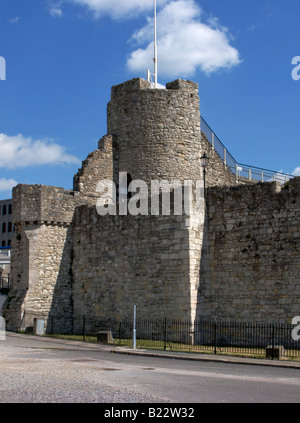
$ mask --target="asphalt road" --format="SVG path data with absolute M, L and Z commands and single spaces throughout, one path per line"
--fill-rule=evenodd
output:
M 215 362 L 208 362 L 128 355 L 111 353 L 111 347 L 18 334 L 6 333 L 6 341 L 0 341 L 0 403 L 38 403 L 42 402 L 53 403 L 146 403 L 150 404 L 161 403 L 199 404 L 206 403 L 300 403 L 300 369 Z

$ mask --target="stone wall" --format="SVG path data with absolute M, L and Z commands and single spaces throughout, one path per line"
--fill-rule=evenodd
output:
M 98 142 L 98 149 L 93 152 L 82 162 L 82 166 L 74 177 L 74 191 L 78 192 L 86 198 L 87 202 L 91 204 L 95 203 L 98 196 L 97 191 L 97 185 L 99 181 L 105 179 L 114 180 L 114 168 L 117 158 L 118 151 L 115 140 L 112 136 L 106 135 Z
M 38 225 L 27 224 L 18 226 L 12 247 L 14 252 L 11 269 L 12 284 L 5 314 L 8 329 L 19 330 L 25 330 L 32 326 L 34 317 L 47 319 L 49 314 L 70 317 L 72 313 L 72 304 L 71 281 L 70 275 L 72 258 L 71 254 L 72 248 L 72 243 L 70 235 L 71 228 L 67 225 L 60 224 Z
M 71 223 L 73 218 L 75 202 L 74 192 L 66 190 L 62 188 L 42 185 L 28 185 L 20 184 L 13 189 L 13 222 L 16 224 L 27 222 L 38 224 L 50 222 Z
M 203 132 L 201 135 L 201 145 L 200 150 L 204 155 L 204 151 L 209 158 L 209 159 L 206 171 L 206 187 L 221 186 L 234 186 L 242 183 L 237 179 L 235 174 L 231 170 L 224 162 L 213 147 L 212 147 L 205 134 Z
M 138 78 L 112 88 L 111 99 L 108 105 L 108 134 L 112 134 L 117 141 L 119 150 L 119 172 L 128 172 L 133 179 L 140 179 L 149 184 L 151 180 L 161 180 L 165 179 L 170 181 L 174 179 L 185 180 L 197 180 L 202 178 L 202 173 L 200 169 L 200 142 L 201 136 L 198 85 L 189 81 L 178 80 L 166 85 L 168 89 L 152 89 L 149 83 L 142 79 Z
M 32 327 L 33 317 L 47 317 L 49 313 L 70 315 L 72 313 L 71 286 L 70 274 L 72 255 L 72 224 L 75 206 L 78 197 L 74 197 L 73 193 L 60 188 L 38 185 L 33 186 L 19 185 L 13 190 L 13 220 L 15 228 L 15 232 L 12 244 L 11 275 L 11 288 L 8 299 L 5 314 L 8 329 L 19 330 L 24 330 L 28 327 Z
M 151 180 L 190 180 L 194 181 L 203 179 L 203 173 L 200 163 L 200 158 L 205 151 L 210 158 L 207 174 L 207 186 L 224 185 L 237 185 L 236 177 L 223 162 L 200 129 L 200 118 L 198 85 L 190 81 L 177 80 L 166 85 L 166 89 L 151 89 L 148 81 L 137 78 L 119 85 L 112 87 L 110 101 L 108 105 L 107 116 L 108 135 L 104 136 L 99 142 L 98 149 L 93 152 L 83 161 L 82 166 L 74 178 L 74 191 L 86 197 L 86 202 L 94 205 L 97 195 L 96 188 L 99 181 L 106 179 L 112 180 L 117 184 L 119 180 L 119 172 L 126 172 L 130 174 L 132 179 L 143 180 L 149 184 Z
M 166 316 L 177 318 L 191 319 L 191 287 L 189 263 L 189 227 L 185 216 L 98 216 L 94 207 L 82 206 L 76 210 L 74 232 L 73 290 L 74 308 L 74 315 L 86 315 L 110 318 L 125 318 L 132 315 L 133 307 L 136 304 L 139 318 L 162 318 Z
M 224 188 L 217 187 L 208 189 L 208 214 L 207 221 L 208 233 L 205 242 L 208 247 L 206 253 L 203 257 L 207 264 L 202 269 L 202 276 L 199 289 L 197 316 L 201 318 L 242 321 L 283 322 L 290 322 L 293 317 L 299 315 L 300 305 L 300 178 L 295 178 L 283 190 L 278 183 L 261 183 L 251 186 Z

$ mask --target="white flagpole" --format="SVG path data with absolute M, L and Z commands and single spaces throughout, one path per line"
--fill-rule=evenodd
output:
M 157 16 L 156 9 L 156 0 L 154 0 L 154 79 L 155 77 L 154 83 L 154 87 L 157 88 L 157 25 L 156 14 Z

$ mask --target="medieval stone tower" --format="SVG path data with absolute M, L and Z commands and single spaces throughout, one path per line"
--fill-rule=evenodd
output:
M 133 180 L 141 179 L 149 185 L 152 180 L 193 180 L 200 179 L 201 170 L 199 166 L 201 133 L 200 132 L 200 120 L 198 87 L 195 83 L 179 80 L 167 85 L 167 90 L 153 90 L 147 81 L 140 79 L 135 79 L 124 84 L 113 87 L 107 113 L 107 123 L 109 138 L 105 137 L 103 141 L 104 150 L 110 149 L 111 155 L 110 160 L 105 156 L 102 170 L 96 163 L 94 171 L 99 173 L 90 174 L 90 166 L 83 168 L 75 178 L 75 189 L 82 193 L 95 193 L 96 184 L 99 182 L 99 178 L 113 179 L 118 184 L 120 172 L 127 172 Z M 96 158 L 92 157 L 88 159 L 89 163 Z
M 276 183 L 241 185 L 201 133 L 198 85 L 189 81 L 177 80 L 167 85 L 165 90 L 152 89 L 147 81 L 137 78 L 112 88 L 111 97 L 107 110 L 107 134 L 99 142 L 98 148 L 88 156 L 75 176 L 73 190 L 69 191 L 55 187 L 19 185 L 13 191 L 13 219 L 16 230 L 13 242 L 12 267 L 13 288 L 7 301 L 5 316 L 8 329 L 19 330 L 32 326 L 33 318 L 43 318 L 48 322 L 51 315 L 62 316 L 64 328 L 76 325 L 76 316 L 124 318 L 131 314 L 133 305 L 137 306 L 139 317 L 161 318 L 165 316 L 188 320 L 218 318 L 252 320 L 280 319 L 285 321 L 298 311 L 300 291 L 299 285 L 300 253 L 299 179 L 295 178 L 284 190 Z M 98 183 L 103 180 L 111 180 L 117 185 L 120 181 L 120 175 L 129 175 L 130 181 L 143 180 L 150 189 L 152 180 L 200 182 L 203 176 L 199 159 L 205 151 L 210 155 L 206 195 L 190 215 L 173 213 L 173 209 L 169 214 L 108 215 L 101 216 L 97 213 Z

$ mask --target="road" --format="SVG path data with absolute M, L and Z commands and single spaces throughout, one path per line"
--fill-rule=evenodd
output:
M 226 363 L 220 362 L 209 362 L 138 356 L 110 352 L 111 347 L 18 334 L 6 333 L 6 341 L 0 341 L 0 403 L 42 402 L 55 403 L 61 402 L 76 403 L 182 403 L 186 404 L 215 403 L 300 403 L 300 369 Z

